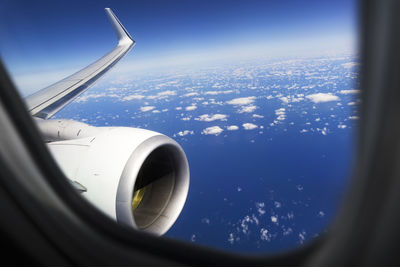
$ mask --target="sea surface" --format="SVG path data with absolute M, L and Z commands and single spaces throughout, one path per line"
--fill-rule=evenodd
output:
M 97 126 L 119 126 L 138 127 L 160 132 L 175 139 L 185 151 L 190 165 L 190 189 L 184 209 L 174 225 L 165 236 L 219 249 L 237 252 L 266 252 L 270 253 L 292 249 L 314 240 L 327 231 L 343 200 L 351 175 L 357 135 L 358 110 L 360 103 L 358 85 L 358 65 L 356 55 L 331 55 L 316 57 L 232 62 L 228 64 L 213 64 L 118 76 L 114 75 L 108 76 L 56 115 L 56 118 L 73 119 Z

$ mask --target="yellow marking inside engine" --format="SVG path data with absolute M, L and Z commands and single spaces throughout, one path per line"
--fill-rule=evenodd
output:
M 135 191 L 133 195 L 132 204 L 132 211 L 135 211 L 137 207 L 138 207 L 142 200 L 146 190 L 145 187 L 144 187 Z

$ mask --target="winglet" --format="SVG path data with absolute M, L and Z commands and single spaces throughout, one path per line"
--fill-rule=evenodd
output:
M 33 116 L 44 119 L 48 119 L 61 109 L 68 104 L 85 91 L 116 64 L 119 60 L 125 56 L 135 44 L 135 42 L 110 9 L 106 7 L 106 12 L 112 24 L 118 38 L 118 44 L 113 50 L 85 68 L 59 81 L 54 84 L 42 89 L 26 98 L 28 109 Z
M 110 20 L 116 34 L 118 38 L 118 44 L 120 45 L 124 45 L 128 43 L 131 44 L 135 44 L 135 42 L 128 32 L 115 15 L 110 8 L 105 8 L 105 10 Z

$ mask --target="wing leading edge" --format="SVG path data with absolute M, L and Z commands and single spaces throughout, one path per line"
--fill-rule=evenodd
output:
M 28 107 L 28 109 L 33 116 L 44 119 L 48 119 L 78 96 L 84 92 L 117 63 L 122 57 L 126 55 L 135 44 L 135 42 L 112 11 L 108 8 L 105 9 L 118 38 L 118 45 L 110 52 L 90 65 L 66 78 L 29 96 L 25 99 Z

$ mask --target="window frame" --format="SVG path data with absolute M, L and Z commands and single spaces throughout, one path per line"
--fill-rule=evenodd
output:
M 400 194 L 399 172 L 398 168 L 400 144 L 400 125 L 396 119 L 400 117 L 399 103 L 400 97 L 399 53 L 397 48 L 400 41 L 397 32 L 400 19 L 396 17 L 396 10 L 400 10 L 400 4 L 393 0 L 366 0 L 361 3 L 361 74 L 362 102 L 355 169 L 348 192 L 336 219 L 327 233 L 300 248 L 277 254 L 260 254 L 254 255 L 229 253 L 164 237 L 160 238 L 119 226 L 115 222 L 103 215 L 74 191 L 56 164 L 43 143 L 32 119 L 2 64 L 0 64 L 0 108 L 3 113 L 0 117 L 0 126 L 3 132 L 0 139 L 0 164 L 2 171 L 0 175 L 1 208 L 12 212 L 0 222 L 1 233 L 20 249 L 20 253 L 44 265 L 140 265 L 190 265 L 195 266 L 214 265 L 333 266 L 375 264 L 385 262 L 399 261 L 396 250 L 400 234 L 396 228 L 400 215 L 395 213 Z M 23 162 L 31 168 L 17 170 L 12 160 Z M 34 177 L 28 184 L 26 177 Z M 33 239 L 26 240 L 27 235 Z

